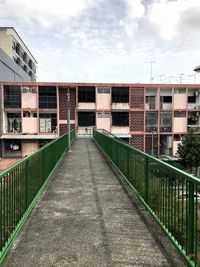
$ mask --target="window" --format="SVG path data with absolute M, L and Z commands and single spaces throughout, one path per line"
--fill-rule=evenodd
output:
M 23 117 L 27 117 L 25 118 L 29 117 L 33 118 L 34 116 L 36 118 L 37 117 L 37 113 L 33 112 L 25 111 L 23 113 Z
M 110 94 L 110 88 L 106 87 L 99 87 L 98 89 L 98 93 L 101 94 Z
M 149 109 L 156 109 L 156 100 L 155 96 L 146 96 L 146 105 L 147 103 L 146 108 Z
M 160 132 L 172 132 L 172 113 L 170 112 L 161 112 L 160 115 Z
M 172 96 L 163 96 L 163 103 L 172 103 Z
M 129 103 L 129 88 L 127 87 L 112 87 L 112 102 L 115 103 Z
M 156 112 L 147 112 L 146 115 L 146 132 L 153 132 L 157 131 L 158 127 L 158 113 Z
M 113 112 L 112 115 L 112 125 L 115 126 L 129 126 L 129 113 L 127 112 Z
M 9 140 L 4 140 L 4 156 L 21 156 L 21 140 L 16 140 L 13 139 Z
M 90 126 L 94 126 L 96 125 L 96 121 L 95 114 L 94 112 L 78 112 L 78 126 L 86 126 L 86 127 Z
M 57 129 L 57 114 L 40 114 L 40 132 L 47 133 L 53 133 L 53 132 L 55 133 Z
M 7 132 L 10 133 L 20 133 L 21 131 L 21 113 L 7 113 Z
M 188 103 L 196 103 L 196 96 L 188 96 Z
M 16 53 L 21 56 L 21 47 L 19 43 L 17 43 L 16 46 Z
M 10 85 L 5 85 L 4 88 L 4 107 L 7 108 L 21 108 L 21 93 L 20 86 Z
M 57 102 L 56 91 L 56 87 L 54 86 L 39 86 L 38 91 L 39 89 L 39 108 L 57 109 Z
M 174 113 L 174 117 L 186 117 L 186 112 L 184 111 L 175 111 Z
M 186 88 L 175 88 L 174 91 L 175 94 L 185 94 L 186 92 Z
M 91 86 L 87 87 L 86 86 L 84 87 L 78 87 L 78 101 L 81 102 L 95 102 L 95 87 L 89 87 Z
M 12 47 L 15 51 L 16 47 L 16 43 L 13 39 L 12 41 Z

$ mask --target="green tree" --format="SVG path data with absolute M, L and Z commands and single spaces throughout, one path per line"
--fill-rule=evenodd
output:
M 197 167 L 200 166 L 200 140 L 199 136 L 194 133 L 194 130 L 189 130 L 189 132 L 183 137 L 181 142 L 178 147 L 178 152 L 181 158 L 182 165 L 192 170 L 193 167 L 195 167 L 196 173 L 197 175 Z

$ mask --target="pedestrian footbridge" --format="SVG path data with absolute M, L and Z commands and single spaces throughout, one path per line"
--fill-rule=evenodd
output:
M 1 174 L 0 179 L 0 259 L 1 265 L 5 267 L 40 266 L 83 266 L 108 267 L 151 266 L 199 266 L 199 245 L 198 194 L 199 181 L 193 177 L 135 149 L 111 135 L 95 129 L 92 139 L 75 139 L 75 131 L 71 132 L 72 149 L 68 152 L 67 136 L 65 135 L 50 143 Z

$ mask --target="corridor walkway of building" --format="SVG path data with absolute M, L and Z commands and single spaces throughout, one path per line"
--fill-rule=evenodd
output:
M 4 267 L 27 267 L 32 266 L 36 267 L 63 266 L 99 267 L 110 266 L 114 267 L 145 266 L 185 266 L 178 253 L 159 227 L 153 220 L 144 207 L 141 206 L 136 197 L 113 171 L 104 158 L 93 141 L 86 139 L 79 139 L 73 144 L 71 152 L 66 153 L 63 161 L 30 216 L 22 230 L 15 241 L 3 264 Z

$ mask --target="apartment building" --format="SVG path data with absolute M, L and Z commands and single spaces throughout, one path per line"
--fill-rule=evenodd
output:
M 36 68 L 37 62 L 36 60 L 16 31 L 13 27 L 0 27 L 0 70 L 1 74 L 0 79 L 2 81 L 7 81 L 11 78 L 10 80 L 15 81 L 36 81 Z
M 49 141 L 56 138 L 67 131 L 67 92 L 69 87 L 70 93 L 70 105 L 71 115 L 70 122 L 71 128 L 78 127 L 78 133 L 80 137 L 90 136 L 91 130 L 95 127 L 106 130 L 116 135 L 137 148 L 150 154 L 157 155 L 176 155 L 177 147 L 180 142 L 183 135 L 187 133 L 188 128 L 192 128 L 200 135 L 200 85 L 138 84 L 68 83 L 15 83 L 7 82 L 0 84 L 1 110 L 1 151 L 2 157 L 9 157 L 16 156 L 23 157 L 33 152 Z

